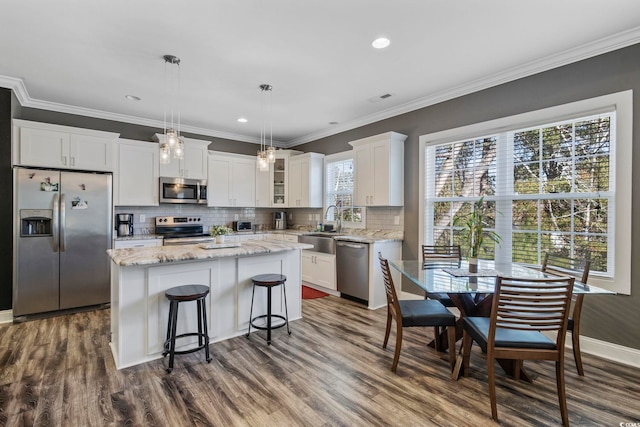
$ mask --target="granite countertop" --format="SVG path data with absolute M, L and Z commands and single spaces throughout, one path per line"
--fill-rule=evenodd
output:
M 163 236 L 154 234 L 141 234 L 137 235 L 122 237 L 115 237 L 115 240 L 119 241 L 138 240 L 148 240 L 159 239 L 163 239 Z
M 402 231 L 367 229 L 361 229 L 345 228 L 340 233 L 326 232 L 326 236 L 333 236 L 335 240 L 350 241 L 364 243 L 374 243 L 396 241 L 403 241 L 404 233 Z M 271 234 L 279 234 L 302 235 L 319 232 L 309 227 L 302 226 L 294 229 L 276 230 L 268 230 L 257 232 L 234 232 L 229 235 Z M 137 240 L 162 239 L 163 235 L 151 234 L 142 234 L 125 237 L 116 237 L 116 240 Z
M 122 267 L 161 264 L 165 263 L 233 257 L 272 253 L 301 249 L 312 249 L 313 245 L 289 242 L 259 241 L 261 240 L 243 242 L 237 247 L 232 247 L 212 249 L 203 249 L 196 245 L 183 245 L 137 248 L 109 249 L 107 252 L 114 263 Z
M 321 232 L 329 237 L 333 237 L 335 240 L 350 241 L 362 243 L 374 243 L 398 241 L 403 241 L 404 235 L 404 231 L 399 231 L 376 229 L 365 229 L 343 228 L 340 233 L 335 232 Z M 313 233 L 317 233 L 319 232 L 308 227 L 300 227 L 297 229 L 290 229 L 279 231 L 290 234 L 303 235 Z

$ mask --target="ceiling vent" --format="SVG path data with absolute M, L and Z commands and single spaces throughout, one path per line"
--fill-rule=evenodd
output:
M 385 94 L 373 97 L 368 99 L 368 101 L 372 103 L 376 103 L 389 98 L 393 95 L 389 93 L 385 93 Z

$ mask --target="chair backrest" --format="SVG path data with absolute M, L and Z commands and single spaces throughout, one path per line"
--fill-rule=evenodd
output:
M 452 260 L 457 261 L 461 260 L 461 250 L 459 245 L 422 245 L 422 261 L 436 261 L 443 260 L 448 261 Z
M 461 255 L 461 250 L 459 245 L 422 245 L 422 255 L 423 269 L 453 268 L 460 267 Z
M 581 283 L 586 284 L 589 276 L 591 260 L 586 260 L 552 255 L 546 253 L 542 263 L 541 271 L 560 276 L 567 276 L 574 277 Z
M 575 277 L 555 277 L 540 279 L 513 278 L 498 276 L 496 280 L 496 287 L 492 307 L 489 334 L 489 342 L 494 343 L 496 328 L 501 328 L 530 331 L 557 331 L 556 349 L 563 349 L 574 281 Z
M 396 291 L 394 286 L 389 267 L 388 260 L 382 257 L 381 252 L 379 252 L 378 256 L 382 272 L 386 295 L 388 308 L 392 311 L 392 314 L 401 316 L 400 306 L 399 305 Z

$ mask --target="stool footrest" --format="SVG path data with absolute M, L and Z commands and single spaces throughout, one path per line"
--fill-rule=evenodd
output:
M 205 341 L 203 344 L 193 348 L 185 350 L 175 350 L 173 354 L 188 354 L 200 350 L 205 349 L 208 345 L 208 340 L 207 335 L 194 332 L 195 333 L 186 333 L 178 335 L 174 338 L 176 339 L 193 336 L 201 338 Z M 169 349 L 171 344 L 171 340 L 167 340 L 164 344 L 163 358 L 170 352 Z
M 260 315 L 262 316 L 257 316 L 253 318 L 252 318 L 250 322 L 253 327 L 260 330 L 268 330 L 268 326 L 259 326 L 254 323 L 257 320 L 261 319 L 265 319 L 269 316 L 267 315 Z M 280 315 L 273 314 L 272 313 L 271 318 L 277 318 L 283 320 L 283 323 L 276 325 L 271 325 L 271 329 L 275 329 L 283 327 L 287 324 L 287 320 L 284 316 Z

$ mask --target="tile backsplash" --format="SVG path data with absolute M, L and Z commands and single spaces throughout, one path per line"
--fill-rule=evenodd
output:
M 267 229 L 272 229 L 273 212 L 283 210 L 287 212 L 288 226 L 308 226 L 315 227 L 318 222 L 324 223 L 324 209 L 298 208 L 294 209 L 238 208 L 218 208 L 194 205 L 162 204 L 158 206 L 142 207 L 125 207 L 117 206 L 114 213 L 130 213 L 134 215 L 134 234 L 153 234 L 155 230 L 155 216 L 202 216 L 206 232 L 213 225 L 226 225 L 230 227 L 234 220 L 248 220 L 256 224 L 262 224 Z M 404 209 L 400 207 L 378 207 L 374 208 L 367 208 L 366 217 L 366 228 L 400 231 L 404 230 Z M 145 218 L 141 222 L 141 216 Z

